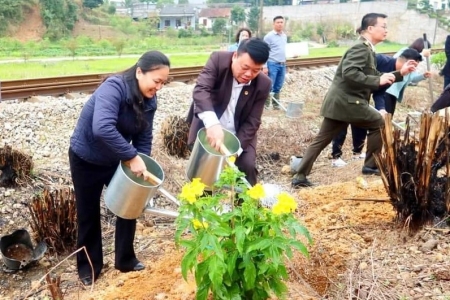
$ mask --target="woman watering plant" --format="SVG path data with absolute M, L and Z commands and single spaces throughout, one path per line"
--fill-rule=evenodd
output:
M 84 106 L 70 141 L 69 157 L 71 173 L 76 197 L 78 229 L 77 248 L 85 247 L 87 252 L 81 251 L 77 254 L 78 275 L 84 285 L 90 285 L 98 278 L 103 266 L 102 242 L 100 216 L 100 199 L 103 187 L 109 183 L 115 172 L 120 161 L 126 161 L 134 175 L 141 176 L 146 169 L 146 165 L 137 152 L 150 155 L 152 146 L 152 137 L 153 121 L 157 105 L 156 93 L 160 90 L 168 79 L 170 64 L 169 60 L 163 53 L 156 51 L 150 51 L 143 54 L 135 65 L 122 72 L 107 78 L 97 89 Z M 115 236 L 115 268 L 123 272 L 140 271 L 146 267 L 136 258 L 133 246 L 136 224 L 136 219 L 129 220 L 117 217 Z M 93 273 L 90 265 L 89 258 L 93 266 Z

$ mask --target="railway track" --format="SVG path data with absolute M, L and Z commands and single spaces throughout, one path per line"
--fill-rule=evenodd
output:
M 45 96 L 52 96 L 61 95 L 73 92 L 81 92 L 90 93 L 94 91 L 98 85 L 111 73 L 103 73 L 99 74 L 79 75 L 30 79 L 12 80 L 8 80 L 0 82 L 0 100 L 23 99 L 38 95 Z M 342 56 L 334 56 L 332 57 L 308 58 L 291 59 L 287 61 L 287 66 L 291 68 L 308 68 L 329 66 L 338 64 Z M 204 66 L 193 66 L 189 67 L 172 68 L 169 75 L 171 81 L 193 82 Z M 443 51 L 443 49 L 433 49 L 434 53 Z M 387 55 L 392 55 L 396 52 L 388 52 Z

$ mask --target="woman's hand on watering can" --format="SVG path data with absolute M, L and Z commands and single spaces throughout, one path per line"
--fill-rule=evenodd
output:
M 224 138 L 224 133 L 221 125 L 220 124 L 216 124 L 206 129 L 206 135 L 208 143 L 209 143 L 215 150 L 220 151 L 220 146 L 222 145 Z
M 143 175 L 143 174 L 147 169 L 145 164 L 142 158 L 138 155 L 135 156 L 135 157 L 126 162 L 129 166 L 133 174 L 134 174 L 139 177 Z

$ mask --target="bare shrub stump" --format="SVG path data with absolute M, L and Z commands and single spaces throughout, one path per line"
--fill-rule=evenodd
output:
M 442 220 L 448 216 L 450 200 L 448 177 L 450 172 L 449 163 L 450 140 L 449 131 L 450 127 L 448 118 L 427 112 L 423 112 L 420 118 L 418 136 L 411 130 L 409 117 L 406 122 L 406 128 L 404 132 L 393 129 L 390 115 L 386 117 L 384 129 L 382 135 L 384 150 L 376 159 L 377 164 L 381 171 L 381 177 L 392 204 L 397 213 L 398 220 L 408 227 L 416 229 L 425 224 Z
M 31 218 L 30 224 L 34 232 L 38 235 L 38 239 L 47 243 L 51 252 L 62 253 L 74 250 L 76 245 L 77 224 L 75 198 L 74 193 L 72 189 L 62 190 L 55 190 L 51 193 L 48 188 L 45 188 L 42 193 L 34 196 L 29 207 Z
M 5 187 L 10 187 L 24 184 L 29 181 L 33 167 L 33 162 L 31 156 L 17 150 L 13 150 L 11 146 L 6 145 L 2 148 L 0 148 L 0 186 Z
M 170 116 L 164 120 L 161 126 L 161 135 L 163 140 L 163 144 L 168 154 L 180 158 L 188 158 L 190 154 L 190 151 L 187 143 L 188 139 L 189 129 L 190 128 L 185 118 L 178 116 Z

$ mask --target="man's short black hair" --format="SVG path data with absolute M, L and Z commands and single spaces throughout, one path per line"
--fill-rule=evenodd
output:
M 237 55 L 240 56 L 241 54 L 248 53 L 250 57 L 255 63 L 260 64 L 265 64 L 267 61 L 269 56 L 270 48 L 266 42 L 259 38 L 254 37 L 241 41 L 237 50 Z
M 402 57 L 407 60 L 413 60 L 418 62 L 422 61 L 422 56 L 417 50 L 410 48 L 406 48 L 399 57 Z
M 276 16 L 273 18 L 273 22 L 274 22 L 279 19 L 283 19 L 284 21 L 284 17 L 279 15 L 280 16 Z

